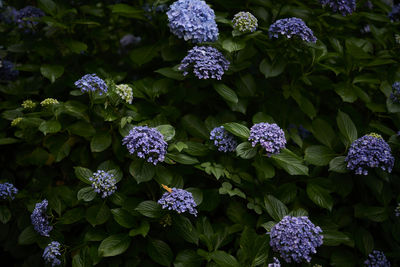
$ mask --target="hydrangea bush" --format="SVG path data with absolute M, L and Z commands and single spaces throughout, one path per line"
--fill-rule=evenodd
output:
M 289 0 L 285 1 L 193 0 L 93 1 L 40 0 L 36 1 L 0 1 L 0 149 L 0 245 L 2 262 L 17 266 L 170 266 L 179 267 L 338 266 L 399 266 L 400 226 L 400 135 L 399 7 L 397 2 L 383 0 L 357 1 Z

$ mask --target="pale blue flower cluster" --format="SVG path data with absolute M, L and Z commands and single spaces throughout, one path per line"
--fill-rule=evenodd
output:
M 400 20 L 400 4 L 395 4 L 397 5 L 393 5 L 391 12 L 390 11 L 388 15 L 389 17 L 392 22 L 396 22 Z
M 268 157 L 274 154 L 280 153 L 281 149 L 285 148 L 286 143 L 285 134 L 283 130 L 275 123 L 270 124 L 268 123 L 259 123 L 252 126 L 250 130 L 250 135 L 248 140 L 252 142 L 252 146 L 254 147 L 259 143 L 266 151 Z
M 310 254 L 316 254 L 316 248 L 323 244 L 323 236 L 321 235 L 322 231 L 320 227 L 316 226 L 309 220 L 307 216 L 296 217 L 286 216 L 270 230 L 270 245 L 275 252 L 279 252 L 281 257 L 288 263 L 294 262 L 299 263 L 305 260 L 310 263 L 311 259 Z
M 168 144 L 164 141 L 163 136 L 158 130 L 154 128 L 150 128 L 146 126 L 137 126 L 132 129 L 127 136 L 123 138 L 123 143 L 127 148 L 130 154 L 135 154 L 140 158 L 146 159 L 149 162 L 155 165 L 159 162 L 163 162 L 167 152 Z
M 244 33 L 253 32 L 257 29 L 258 25 L 258 21 L 256 17 L 249 12 L 246 12 L 242 11 L 234 15 L 234 17 L 232 21 L 233 25 L 233 28 L 238 31 Z
M 218 39 L 218 29 L 216 24 L 214 11 L 207 5 L 205 1 L 199 0 L 178 0 L 172 4 L 167 12 L 168 19 L 171 32 L 179 38 L 183 38 L 186 41 L 190 40 L 194 43 L 213 42 Z
M 18 189 L 12 184 L 7 182 L 5 183 L 0 183 L 0 199 L 4 199 L 2 200 L 9 199 L 14 199 L 16 194 L 18 193 Z
M 136 45 L 140 43 L 141 39 L 141 37 L 139 36 L 135 36 L 132 34 L 125 34 L 120 40 L 120 45 L 125 48 L 131 45 Z
M 6 60 L 2 60 L 1 62 L 0 71 L 0 80 L 9 81 L 16 79 L 19 74 L 19 71 L 15 69 L 15 68 L 14 64 L 10 61 Z
M 279 259 L 278 259 L 275 257 L 273 258 L 274 262 L 269 264 L 268 263 L 268 267 L 281 267 L 281 265 Z
M 92 187 L 96 193 L 101 194 L 102 194 L 101 197 L 104 198 L 111 195 L 115 192 L 117 188 L 116 183 L 117 183 L 115 178 L 113 174 L 109 172 L 107 172 L 103 170 L 97 170 L 89 179 L 92 183 Z
M 107 85 L 104 80 L 100 78 L 95 74 L 87 74 L 82 77 L 82 78 L 78 80 L 74 83 L 76 87 L 78 87 L 83 93 L 86 92 L 99 92 L 100 95 L 105 94 L 107 93 L 108 89 Z
M 329 6 L 333 12 L 337 13 L 341 13 L 344 16 L 351 14 L 355 11 L 356 7 L 356 1 L 354 0 L 320 0 L 320 3 L 324 6 Z
M 347 169 L 355 171 L 355 174 L 360 175 L 368 175 L 368 168 L 380 168 L 389 172 L 390 173 L 394 165 L 394 158 L 391 153 L 391 149 L 387 142 L 379 135 L 374 133 L 371 133 L 360 138 L 354 141 L 351 145 L 345 160 L 347 163 Z
M 34 20 L 34 19 L 39 18 L 46 15 L 44 13 L 41 9 L 31 6 L 27 6 L 17 12 L 16 19 L 19 28 L 21 28 L 27 30 L 28 32 L 33 30 L 34 28 L 38 23 L 39 22 Z
M 364 266 L 373 267 L 390 267 L 391 265 L 389 261 L 387 259 L 383 252 L 375 250 L 373 250 L 372 253 L 369 254 L 367 260 L 365 260 L 364 265 Z
M 200 79 L 214 79 L 221 80 L 224 73 L 229 67 L 229 61 L 224 57 L 222 53 L 217 50 L 217 49 L 210 46 L 196 46 L 189 50 L 188 54 L 181 62 L 179 69 L 184 71 L 183 75 L 187 75 L 192 68 L 194 74 Z
M 223 152 L 231 152 L 235 151 L 236 147 L 237 147 L 238 143 L 234 135 L 225 130 L 223 126 L 219 126 L 221 127 L 215 127 L 210 133 L 210 140 L 214 140 L 214 144 L 218 149 L 218 151 Z
M 400 82 L 397 81 L 392 84 L 392 91 L 390 97 L 391 100 L 395 103 L 400 103 Z
M 271 25 L 269 29 L 269 38 L 279 38 L 280 35 L 284 36 L 290 39 L 293 37 L 297 37 L 304 41 L 314 43 L 318 40 L 314 35 L 312 30 L 306 25 L 302 19 L 294 17 L 288 18 L 278 20 Z
M 163 194 L 163 195 L 158 201 L 158 203 L 163 206 L 162 207 L 163 209 L 174 210 L 179 213 L 182 213 L 187 211 L 195 216 L 197 216 L 196 204 L 191 193 L 185 190 L 181 189 L 171 188 L 171 192 L 167 192 Z
M 35 208 L 32 213 L 31 216 L 31 221 L 34 228 L 40 235 L 44 236 L 49 237 L 49 234 L 53 228 L 51 225 L 49 225 L 48 217 L 46 213 L 48 205 L 48 201 L 46 199 L 39 203 L 36 203 Z
M 4 22 L 8 24 L 11 24 L 16 23 L 16 20 L 18 12 L 14 7 L 7 6 L 4 10 L 0 15 L 0 19 Z
M 56 266 L 61 265 L 61 260 L 58 258 L 61 256 L 61 252 L 60 251 L 61 247 L 60 243 L 56 241 L 52 241 L 52 242 L 48 244 L 44 251 L 43 256 L 42 254 L 43 259 L 53 267 Z

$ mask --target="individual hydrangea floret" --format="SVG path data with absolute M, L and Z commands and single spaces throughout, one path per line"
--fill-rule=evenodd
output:
M 9 81 L 15 80 L 18 76 L 19 75 L 19 71 L 15 69 L 15 67 L 13 63 L 11 61 L 7 60 L 3 60 L 1 61 L 0 74 L 0 80 Z
M 310 263 L 311 259 L 310 254 L 316 254 L 316 248 L 323 244 L 323 236 L 321 235 L 322 231 L 320 227 L 316 226 L 309 220 L 307 216 L 296 217 L 286 216 L 270 230 L 270 245 L 274 251 L 280 253 L 280 256 L 288 263 L 294 262 L 299 263 L 304 260 Z
M 48 201 L 46 199 L 39 203 L 36 203 L 35 208 L 32 213 L 31 216 L 31 221 L 34 228 L 36 232 L 43 236 L 49 237 L 49 234 L 53 228 L 51 225 L 49 225 L 48 217 L 46 213 L 48 205 Z
M 234 15 L 234 17 L 232 21 L 233 25 L 233 28 L 238 31 L 244 33 L 253 32 L 257 29 L 258 25 L 258 21 L 256 17 L 249 12 L 244 12 L 242 11 Z
M 271 155 L 280 153 L 281 149 L 285 148 L 286 143 L 285 134 L 283 130 L 275 123 L 270 124 L 268 123 L 259 123 L 252 126 L 250 130 L 250 135 L 248 140 L 252 142 L 252 146 L 255 147 L 258 143 L 266 150 L 267 156 L 271 156 Z
M 11 126 L 15 127 L 16 126 L 24 119 L 22 117 L 18 117 L 14 119 L 11 121 Z
M 61 261 L 59 258 L 61 255 L 61 251 L 60 253 L 61 248 L 61 244 L 60 243 L 56 241 L 52 241 L 52 242 L 48 244 L 44 251 L 42 256 L 45 261 L 50 264 L 51 264 L 52 267 L 56 266 L 61 265 Z
M 281 265 L 279 259 L 278 259 L 275 257 L 273 258 L 274 262 L 269 264 L 268 263 L 268 267 L 281 267 Z
M 387 259 L 383 252 L 375 250 L 373 250 L 372 253 L 369 254 L 367 260 L 365 260 L 364 265 L 364 266 L 373 267 L 390 267 L 391 265 L 389 261 Z
M 36 7 L 31 6 L 27 6 L 17 12 L 16 19 L 19 28 L 23 28 L 29 31 L 34 29 L 34 28 L 38 23 L 39 22 L 34 19 L 39 18 L 45 15 L 43 11 L 40 9 Z
M 57 100 L 53 98 L 48 98 L 44 99 L 41 103 L 40 101 L 40 105 L 44 107 L 54 105 L 59 104 L 58 100 Z
M 186 41 L 190 40 L 194 43 L 215 42 L 218 38 L 218 29 L 216 24 L 214 11 L 207 5 L 205 1 L 199 0 L 178 0 L 172 4 L 167 12 L 168 19 L 171 32 L 179 38 L 182 38 Z
M 162 134 L 158 130 L 154 128 L 150 128 L 146 126 L 137 126 L 132 129 L 127 136 L 123 138 L 123 143 L 127 148 L 130 154 L 135 154 L 140 158 L 146 159 L 149 162 L 155 165 L 159 162 L 163 162 L 167 151 L 168 145 L 164 140 Z
M 190 50 L 185 58 L 181 62 L 179 69 L 184 71 L 183 75 L 187 75 L 192 68 L 193 73 L 200 79 L 214 79 L 221 80 L 224 73 L 229 67 L 229 61 L 224 57 L 222 53 L 215 48 L 208 46 L 196 46 Z
M 371 133 L 360 138 L 354 141 L 351 145 L 345 160 L 347 163 L 347 169 L 355 171 L 355 174 L 360 175 L 368 175 L 368 168 L 380 168 L 389 172 L 390 173 L 394 165 L 394 158 L 391 153 L 391 149 L 387 142 L 380 135 L 373 133 Z
M 34 109 L 36 107 L 37 103 L 33 102 L 33 101 L 29 99 L 24 101 L 23 102 L 21 105 L 24 109 Z
M 314 35 L 313 32 L 300 18 L 293 17 L 291 18 L 287 18 L 278 20 L 271 25 L 269 29 L 269 38 L 279 38 L 280 35 L 284 36 L 290 39 L 293 37 L 297 37 L 304 41 L 314 43 L 318 40 Z
M 395 103 L 400 103 L 400 82 L 394 82 L 392 85 L 392 91 L 390 97 L 391 100 Z
M 390 11 L 388 15 L 390 19 L 393 22 L 398 22 L 400 19 L 400 4 L 395 4 L 397 5 L 393 5 L 391 12 Z
M 6 200 L 7 199 L 11 199 L 13 200 L 18 192 L 18 189 L 12 184 L 7 182 L 5 183 L 0 183 L 0 199 Z
M 132 89 L 129 85 L 125 84 L 121 84 L 116 86 L 116 91 L 117 93 L 126 103 L 131 104 L 133 99 L 133 93 Z
M 92 183 L 92 187 L 96 193 L 101 194 L 102 199 L 111 195 L 115 192 L 117 188 L 116 184 L 117 182 L 114 176 L 114 174 L 107 172 L 103 170 L 97 170 L 89 179 Z
M 396 208 L 395 209 L 395 215 L 396 217 L 400 217 L 400 203 L 398 203 Z
M 187 211 L 195 216 L 197 216 L 196 204 L 191 193 L 185 190 L 181 189 L 174 188 L 170 188 L 164 185 L 162 185 L 164 189 L 168 191 L 169 192 L 164 193 L 162 197 L 158 200 L 158 203 L 163 206 L 162 207 L 163 209 L 174 210 L 179 213 L 182 213 Z
M 210 133 L 210 140 L 214 140 L 214 144 L 218 149 L 218 151 L 223 152 L 231 152 L 235 151 L 236 147 L 237 147 L 238 143 L 234 135 L 225 130 L 223 126 L 218 126 L 220 127 L 215 127 Z
M 88 92 L 99 92 L 100 95 L 105 94 L 107 93 L 108 89 L 107 85 L 104 80 L 100 78 L 95 74 L 87 74 L 82 77 L 82 78 L 78 80 L 74 83 L 76 87 L 78 87 L 83 93 Z
M 341 13 L 342 16 L 346 16 L 351 14 L 355 11 L 356 7 L 356 1 L 354 0 L 320 0 L 320 3 L 324 6 L 329 6 L 332 11 L 336 13 Z

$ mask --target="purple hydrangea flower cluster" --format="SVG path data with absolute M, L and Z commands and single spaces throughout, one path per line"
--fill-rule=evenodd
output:
M 396 217 L 400 217 L 400 203 L 398 203 L 396 208 L 395 209 L 395 215 Z
M 158 200 L 158 204 L 162 205 L 162 209 L 174 210 L 179 213 L 182 213 L 187 211 L 195 216 L 197 216 L 196 204 L 191 193 L 187 191 L 182 189 L 172 188 L 168 188 L 167 186 L 163 186 L 168 192 L 164 193 L 162 197 Z
M 356 1 L 354 0 L 320 0 L 320 3 L 324 6 L 329 6 L 333 12 L 342 14 L 342 16 L 346 16 L 353 13 L 355 11 L 356 7 Z
M 31 19 L 39 18 L 46 15 L 45 14 L 41 9 L 31 6 L 27 6 L 17 12 L 16 19 L 19 28 L 21 28 L 25 29 L 29 31 L 33 30 L 34 28 L 38 23 L 38 22 Z
M 48 207 L 48 202 L 46 199 L 39 203 L 36 203 L 35 208 L 32 213 L 31 216 L 31 221 L 34 228 L 40 235 L 44 236 L 49 237 L 49 234 L 53 228 L 53 227 L 49 225 L 48 216 L 46 215 L 47 205 Z
M 391 91 L 390 99 L 395 103 L 400 103 L 400 82 L 396 82 L 392 84 L 392 93 Z
M 283 130 L 275 123 L 270 124 L 268 123 L 259 123 L 252 126 L 250 130 L 250 135 L 248 140 L 252 142 L 252 146 L 255 147 L 259 143 L 266 151 L 268 157 L 274 154 L 279 154 L 281 149 L 285 148 L 286 143 L 285 134 Z
M 238 31 L 244 33 L 253 32 L 257 29 L 258 25 L 258 21 L 256 17 L 249 12 L 244 12 L 242 11 L 234 15 L 234 17 L 232 21 L 233 25 L 233 28 Z
M 269 38 L 279 38 L 279 35 L 286 36 L 287 38 L 298 37 L 304 41 L 314 43 L 318 40 L 314 35 L 313 32 L 300 18 L 293 17 L 291 18 L 287 18 L 278 20 L 271 25 L 269 29 Z
M 10 81 L 16 79 L 19 74 L 19 71 L 15 69 L 14 64 L 10 61 L 6 60 L 2 60 L 4 61 L 1 61 L 0 72 L 0 79 L 6 81 Z
M 43 259 L 53 267 L 56 266 L 61 265 L 61 260 L 57 257 L 61 256 L 61 252 L 60 251 L 61 247 L 60 243 L 56 241 L 52 241 L 52 242 L 48 244 L 44 251 L 43 256 L 42 254 Z
M 123 138 L 123 143 L 127 148 L 130 154 L 136 154 L 140 158 L 148 159 L 146 160 L 155 165 L 159 162 L 163 162 L 167 151 L 168 144 L 164 141 L 163 136 L 158 130 L 154 128 L 150 128 L 146 126 L 137 126 L 132 129 L 127 136 Z
M 102 194 L 101 197 L 104 198 L 111 195 L 115 192 L 117 188 L 116 183 L 117 183 L 115 178 L 113 174 L 109 172 L 107 172 L 103 170 L 97 170 L 89 179 L 92 183 L 92 187 L 96 193 L 101 194 Z
M 279 259 L 278 259 L 275 257 L 273 258 L 274 262 L 269 264 L 268 263 L 268 267 L 281 267 L 281 265 Z
M 0 19 L 4 22 L 8 24 L 16 23 L 17 20 L 16 20 L 18 12 L 14 7 L 7 6 L 4 10 L 0 15 Z
M 216 79 L 221 80 L 224 73 L 229 67 L 229 61 L 224 57 L 222 53 L 215 48 L 208 46 L 195 46 L 190 50 L 185 58 L 181 62 L 179 69 L 184 71 L 183 75 L 187 76 L 189 69 L 193 68 L 193 73 L 200 79 Z
M 207 5 L 205 1 L 199 0 L 178 0 L 172 4 L 167 12 L 168 19 L 171 32 L 179 38 L 183 38 L 185 41 L 192 40 L 193 43 L 213 42 L 218 39 L 218 29 L 216 24 L 214 11 Z
M 310 254 L 316 254 L 316 248 L 323 244 L 323 236 L 321 235 L 322 231 L 320 227 L 316 226 L 309 220 L 307 216 L 296 217 L 286 216 L 270 230 L 270 244 L 274 251 L 279 252 L 281 257 L 288 263 L 295 262 L 299 263 L 303 260 L 310 262 L 311 258 Z
M 396 22 L 400 20 L 400 4 L 395 4 L 397 5 L 393 5 L 391 12 L 390 11 L 388 15 L 389 17 L 392 22 Z
M 210 133 L 210 140 L 214 140 L 214 144 L 218 149 L 218 151 L 223 152 L 231 152 L 235 151 L 236 147 L 237 147 L 238 143 L 234 135 L 225 130 L 223 126 L 221 126 L 213 129 Z
M 376 168 L 380 167 L 382 170 L 386 170 L 390 173 L 394 165 L 394 158 L 391 153 L 391 149 L 387 142 L 379 135 L 374 133 L 371 133 L 360 138 L 354 141 L 351 145 L 345 160 L 347 163 L 347 169 L 354 170 L 356 175 L 368 175 L 368 171 L 367 168 Z
M 367 260 L 365 260 L 364 265 L 364 266 L 375 267 L 390 267 L 391 265 L 389 261 L 387 259 L 383 252 L 375 250 L 373 250 L 372 253 L 369 254 Z
M 78 80 L 74 83 L 76 87 L 78 87 L 83 92 L 94 92 L 98 91 L 100 95 L 107 93 L 108 89 L 107 85 L 104 80 L 100 78 L 95 74 L 87 74 L 82 77 L 82 78 Z
M 3 200 L 10 198 L 8 199 L 14 199 L 16 194 L 18 193 L 18 189 L 12 184 L 7 182 L 5 183 L 0 183 L 0 199 L 4 199 Z

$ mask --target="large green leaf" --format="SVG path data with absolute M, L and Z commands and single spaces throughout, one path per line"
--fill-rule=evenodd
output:
M 77 178 L 83 182 L 87 184 L 92 184 L 92 182 L 88 179 L 93 176 L 93 172 L 89 169 L 82 167 L 74 167 L 74 171 Z
M 224 251 L 215 251 L 210 254 L 210 258 L 218 264 L 218 266 L 225 267 L 238 267 L 240 266 L 238 262 L 235 257 L 231 255 Z
M 289 150 L 287 149 L 283 149 L 279 154 L 273 155 L 271 157 L 275 162 L 277 165 L 281 167 L 291 175 L 308 175 L 308 168 L 305 164 L 304 166 L 302 159 L 298 156 Z
M 278 199 L 271 195 L 268 195 L 264 197 L 264 204 L 266 209 L 268 213 L 274 220 L 278 222 L 283 219 L 284 216 L 288 215 L 289 211 L 285 204 L 283 203 Z
M 125 234 L 116 234 L 108 237 L 101 242 L 98 248 L 98 255 L 101 257 L 109 257 L 119 255 L 123 253 L 129 248 L 131 241 L 131 237 Z
M 129 171 L 132 176 L 133 176 L 137 183 L 140 183 L 149 181 L 154 177 L 155 173 L 155 167 L 154 165 L 143 160 L 138 159 L 138 160 L 133 160 L 129 167 Z
M 331 211 L 333 206 L 333 198 L 330 196 L 329 191 L 318 185 L 311 182 L 307 184 L 307 194 L 310 199 L 317 205 L 323 208 L 325 208 Z
M 86 212 L 86 218 L 89 223 L 93 226 L 104 224 L 108 219 L 110 216 L 110 210 L 107 205 L 105 203 L 101 204 L 89 207 Z
M 157 240 L 151 239 L 147 242 L 147 252 L 148 254 L 154 261 L 163 266 L 170 266 L 173 260 L 173 253 L 171 249 L 168 244 L 161 240 Z
M 59 78 L 64 72 L 64 67 L 60 65 L 42 65 L 40 69 L 42 75 L 47 78 L 53 83 L 55 82 L 55 80 Z
M 244 139 L 248 139 L 250 135 L 250 131 L 247 127 L 243 125 L 238 123 L 233 122 L 231 123 L 227 123 L 223 124 L 224 128 L 228 131 L 237 136 Z
M 338 111 L 337 120 L 337 124 L 340 131 L 346 139 L 348 143 L 346 144 L 349 145 L 354 141 L 357 139 L 357 129 L 350 117 L 345 113 L 341 111 Z
M 329 164 L 329 163 L 335 155 L 335 152 L 328 148 L 324 146 L 320 146 L 319 145 L 315 146 L 309 146 L 305 151 L 305 160 L 310 163 L 317 166 L 324 166 Z
M 219 94 L 223 97 L 226 101 L 234 103 L 238 103 L 238 97 L 235 92 L 230 88 L 224 84 L 220 83 L 216 84 L 214 84 L 214 88 L 217 92 Z
M 257 149 L 256 147 L 252 147 L 251 143 L 247 142 L 243 142 L 236 147 L 236 155 L 244 159 L 250 159 L 254 157 L 257 153 Z
M 135 210 L 147 217 L 154 218 L 158 218 L 161 216 L 163 211 L 162 210 L 161 205 L 154 201 L 150 201 L 149 200 L 141 202 L 138 206 L 137 206 Z
M 94 152 L 101 152 L 105 150 L 111 145 L 112 139 L 111 135 L 107 132 L 99 132 L 101 133 L 96 133 L 91 140 L 90 145 L 91 151 Z

